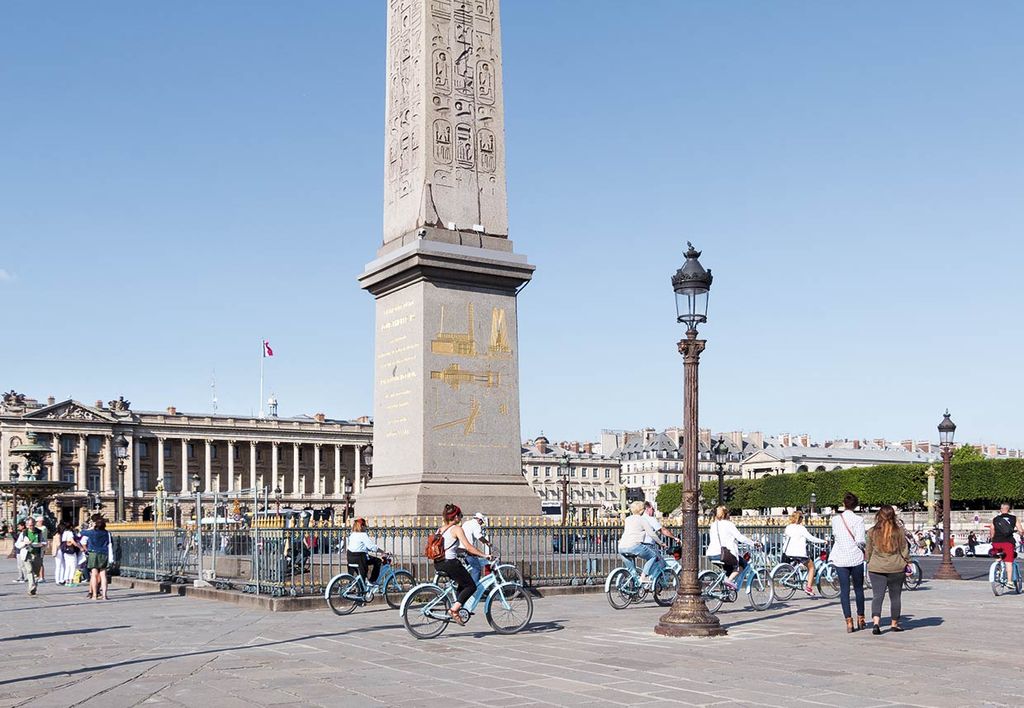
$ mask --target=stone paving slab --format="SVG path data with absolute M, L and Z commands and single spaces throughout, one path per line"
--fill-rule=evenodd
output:
M 715 639 L 675 639 L 654 635 L 652 628 L 664 610 L 648 603 L 615 612 L 601 595 L 572 595 L 537 599 L 532 626 L 517 636 L 498 636 L 477 616 L 464 628 L 452 626 L 439 640 L 417 641 L 406 632 L 395 611 L 375 608 L 338 618 L 326 610 L 283 614 L 192 598 L 115 588 L 108 602 L 87 601 L 84 590 L 42 584 L 37 597 L 26 597 L 23 585 L 13 584 L 14 562 L 1 560 L 0 573 L 0 706 L 253 706 L 276 705 L 331 706 L 518 706 L 541 705 L 632 706 L 684 705 L 819 706 L 925 706 L 1024 705 L 1017 636 L 1024 596 L 993 597 L 986 583 L 927 582 L 918 592 L 904 593 L 907 632 L 874 637 L 867 631 L 846 635 L 837 602 L 799 598 L 760 613 L 741 607 L 728 607 L 719 614 L 730 635 Z

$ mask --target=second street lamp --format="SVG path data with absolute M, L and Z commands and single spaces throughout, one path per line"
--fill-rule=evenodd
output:
M 129 443 L 123 434 L 120 432 L 114 440 L 113 447 L 117 463 L 118 476 L 117 501 L 115 512 L 116 521 L 125 521 L 124 477 L 126 468 L 127 459 L 129 455 Z
M 816 508 L 817 497 L 815 492 L 811 492 L 809 500 L 810 502 L 810 516 L 813 518 Z
M 709 612 L 702 596 L 698 576 L 700 537 L 698 526 L 698 374 L 699 359 L 707 342 L 697 338 L 697 325 L 707 321 L 708 297 L 713 275 L 699 264 L 700 253 L 689 243 L 685 262 L 672 278 L 677 312 L 677 322 L 687 325 L 685 338 L 678 342 L 678 351 L 684 356 L 684 482 L 682 496 L 683 525 L 682 532 L 682 566 L 677 594 L 669 611 L 663 615 L 655 629 L 655 633 L 671 636 L 721 636 L 726 634 L 717 617 Z
M 569 496 L 568 490 L 571 465 L 568 453 L 565 453 L 557 468 L 557 472 L 562 493 L 561 515 L 562 517 L 561 522 L 563 526 L 567 523 Z
M 721 436 L 712 448 L 712 452 L 717 471 L 718 491 L 717 504 L 722 506 L 724 491 L 724 467 L 728 460 L 729 453 L 729 449 L 724 440 Z
M 956 426 L 951 419 L 948 409 L 938 427 L 943 465 L 942 507 L 943 517 L 942 562 L 935 575 L 935 579 L 954 580 L 962 580 L 961 576 L 952 564 L 950 549 L 952 544 L 951 531 L 951 464 L 953 440 Z

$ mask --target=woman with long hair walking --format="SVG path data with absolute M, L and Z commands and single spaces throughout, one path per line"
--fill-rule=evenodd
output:
M 835 567 L 840 583 L 840 601 L 848 633 L 866 628 L 865 616 L 864 571 L 865 526 L 863 521 L 854 511 L 858 504 L 858 499 L 853 493 L 847 492 L 844 496 L 843 503 L 844 511 L 834 516 L 831 523 L 833 536 L 835 540 L 829 559 Z M 857 625 L 853 623 L 849 596 L 851 583 L 854 591 L 857 613 Z
M 883 505 L 876 514 L 875 523 L 867 535 L 865 554 L 873 593 L 872 604 L 873 635 L 881 635 L 880 622 L 881 610 L 886 591 L 888 591 L 891 613 L 891 631 L 898 632 L 904 631 L 899 625 L 899 619 L 901 612 L 901 595 L 906 568 L 910 561 L 909 545 L 897 519 L 894 508 L 890 505 Z

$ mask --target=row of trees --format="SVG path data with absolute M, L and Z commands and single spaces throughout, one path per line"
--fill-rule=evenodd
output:
M 856 494 L 862 504 L 874 506 L 887 503 L 902 507 L 922 501 L 921 492 L 927 485 L 927 465 L 905 464 L 846 469 L 834 471 L 787 474 L 752 480 L 727 480 L 736 493 L 729 505 L 731 509 L 756 509 L 778 507 L 808 507 L 812 491 L 816 496 L 817 508 L 841 506 L 843 496 L 848 490 Z M 977 459 L 970 461 L 954 461 L 952 468 L 951 495 L 953 508 L 993 507 L 1004 500 L 1014 504 L 1024 503 L 1024 459 L 1000 460 Z M 660 486 L 656 502 L 661 513 L 670 513 L 681 505 L 681 483 L 671 483 Z M 709 506 L 717 498 L 717 482 L 706 482 L 701 485 L 702 496 Z M 937 464 L 936 490 L 938 497 L 941 491 L 941 466 Z

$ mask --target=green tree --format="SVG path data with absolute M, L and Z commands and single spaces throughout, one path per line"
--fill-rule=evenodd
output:
M 659 487 L 655 502 L 658 509 L 661 514 L 666 515 L 670 514 L 681 506 L 682 486 L 680 483 L 666 483 Z
M 977 462 L 985 460 L 985 456 L 979 451 L 971 445 L 965 445 L 956 449 L 953 454 L 952 461 L 955 464 Z

